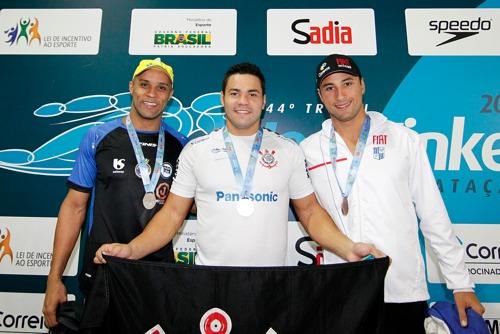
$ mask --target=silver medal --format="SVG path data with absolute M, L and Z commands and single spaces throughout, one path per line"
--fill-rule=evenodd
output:
M 148 192 L 144 195 L 143 200 L 143 205 L 147 210 L 154 208 L 154 207 L 156 204 L 156 197 L 153 192 Z
M 237 206 L 237 210 L 238 214 L 244 217 L 248 217 L 252 215 L 255 209 L 254 204 L 251 200 L 247 198 L 243 198 L 238 201 Z

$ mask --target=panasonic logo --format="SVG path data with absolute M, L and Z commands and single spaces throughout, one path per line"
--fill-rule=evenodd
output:
M 249 193 L 249 200 L 257 202 L 277 202 L 279 198 L 278 194 L 272 191 L 267 193 Z M 238 202 L 240 199 L 240 193 L 226 193 L 222 191 L 216 191 L 216 198 L 217 202 L 221 201 L 226 202 Z

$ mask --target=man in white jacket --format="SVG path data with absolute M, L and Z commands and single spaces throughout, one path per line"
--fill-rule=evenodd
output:
M 429 297 L 427 289 L 424 264 L 418 238 L 419 219 L 422 232 L 436 254 L 448 288 L 453 290 L 462 326 L 468 325 L 464 309 L 470 307 L 482 315 L 484 311 L 473 290 L 474 286 L 464 266 L 464 251 L 455 237 L 449 217 L 438 189 L 424 148 L 416 132 L 390 121 L 378 112 L 365 112 L 363 101 L 365 85 L 358 66 L 351 58 L 343 55 L 330 55 L 319 64 L 317 70 L 317 92 L 331 118 L 322 123 L 322 129 L 301 142 L 301 147 L 306 157 L 309 174 L 320 203 L 329 213 L 342 231 L 353 240 L 373 243 L 392 259 L 385 283 L 385 333 L 424 333 L 423 325 Z M 333 254 L 326 252 L 325 261 L 330 263 L 342 261 Z

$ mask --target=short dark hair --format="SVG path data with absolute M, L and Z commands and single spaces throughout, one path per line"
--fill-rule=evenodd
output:
M 263 74 L 260 69 L 257 65 L 250 63 L 246 62 L 242 63 L 236 64 L 230 67 L 226 72 L 223 79 L 222 84 L 222 90 L 224 93 L 228 81 L 230 76 L 237 74 L 248 74 L 256 76 L 260 80 L 263 96 L 265 93 L 265 79 Z

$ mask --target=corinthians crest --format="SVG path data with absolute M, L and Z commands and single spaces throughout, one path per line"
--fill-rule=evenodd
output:
M 264 149 L 263 151 L 258 151 L 261 156 L 261 158 L 259 162 L 263 167 L 270 169 L 276 166 L 278 162 L 275 157 L 274 155 L 277 151 L 273 150 Z

